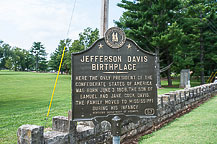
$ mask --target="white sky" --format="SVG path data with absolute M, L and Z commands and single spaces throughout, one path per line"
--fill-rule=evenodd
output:
M 31 47 L 33 42 L 37 42 L 40 41 L 46 48 L 46 52 L 50 54 L 50 53 L 54 52 L 57 47 L 60 40 L 66 38 L 67 31 L 69 24 L 71 14 L 75 0 L 0 0 L 0 39 L 12 46 L 15 46 L 29 50 Z M 100 29 L 101 0 L 77 0 L 69 34 L 69 38 L 74 40 L 78 38 L 78 34 L 88 27 Z M 118 20 L 122 14 L 123 10 L 116 5 L 122 0 L 109 0 L 109 27 L 114 26 L 113 20 Z

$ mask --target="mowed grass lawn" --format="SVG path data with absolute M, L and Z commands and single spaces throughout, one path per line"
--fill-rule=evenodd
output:
M 56 74 L 44 73 L 24 72 L 20 72 L 0 71 L 0 144 L 10 144 L 17 143 L 17 138 L 16 134 L 17 130 L 21 125 L 26 124 L 31 124 L 44 126 L 47 112 L 56 77 Z M 72 109 L 71 108 L 71 75 L 60 75 L 57 85 L 50 114 L 49 118 L 47 122 L 46 127 L 51 127 L 52 123 L 52 117 L 58 115 L 67 116 L 68 110 Z M 158 94 L 161 94 L 176 90 L 179 88 L 163 88 L 158 90 Z M 178 86 L 178 81 L 173 82 Z M 166 85 L 165 80 L 161 84 Z
M 0 71 L 0 144 L 8 144 L 17 143 L 17 138 L 16 134 L 17 130 L 21 125 L 26 124 L 31 124 L 40 125 L 44 126 L 47 112 L 56 76 L 56 74 L 48 74 L 28 72 L 10 72 Z M 53 101 L 52 107 L 48 121 L 46 125 L 51 127 L 52 116 L 60 115 L 67 116 L 68 110 L 72 109 L 71 108 L 71 79 L 70 75 L 60 75 Z
M 217 95 L 210 100 L 199 107 L 195 109 L 191 112 L 181 117 L 170 123 L 166 126 L 155 132 L 151 134 L 143 136 L 140 141 L 139 144 L 217 144 Z

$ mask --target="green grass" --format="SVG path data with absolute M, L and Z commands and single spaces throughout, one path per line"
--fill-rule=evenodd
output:
M 44 126 L 47 112 L 55 80 L 57 74 L 42 73 L 24 72 L 20 72 L 0 71 L 0 144 L 13 144 L 17 143 L 17 138 L 16 134 L 17 130 L 21 125 L 26 124 L 31 124 L 40 125 Z M 48 121 L 45 127 L 51 127 L 52 123 L 52 117 L 59 115 L 67 116 L 68 110 L 72 109 L 71 108 L 71 75 L 60 75 L 54 97 L 52 107 Z M 179 88 L 163 88 L 158 90 L 159 94 L 167 93 L 170 91 L 174 91 Z M 179 83 L 178 81 L 174 81 L 175 85 Z M 163 80 L 162 84 L 167 84 Z
M 44 125 L 49 103 L 51 96 L 56 76 L 56 74 L 49 74 L 25 72 L 12 72 L 0 71 L 0 143 L 2 144 L 17 143 L 17 139 L 16 132 L 19 126 L 26 124 Z M 71 109 L 71 84 L 70 80 L 71 78 L 69 75 L 59 76 L 59 79 L 54 97 L 53 103 L 48 122 L 47 126 L 51 127 L 51 120 L 53 116 L 58 115 L 62 115 L 66 116 L 69 109 Z
M 217 96 L 216 96 L 207 102 L 191 112 L 177 119 L 161 129 L 151 134 L 143 136 L 140 141 L 139 144 L 216 144 L 217 142 L 217 109 L 216 105 L 217 101 Z
M 200 81 L 197 79 L 192 79 L 191 77 L 190 83 L 191 87 L 192 87 L 200 85 Z M 178 89 L 180 82 L 179 78 L 176 78 L 172 80 L 173 87 L 177 87 Z M 162 82 L 161 80 L 161 84 L 163 87 L 167 87 L 168 83 L 167 80 L 163 80 Z
M 162 88 L 158 89 L 158 94 L 160 95 L 161 94 L 168 93 L 172 91 L 180 90 L 182 88 L 179 88 L 179 85 L 180 83 L 178 79 L 174 79 L 172 82 L 173 86 L 171 87 L 166 86 L 168 85 L 168 84 L 167 80 L 165 80 L 161 81 Z M 200 85 L 200 82 L 198 81 L 199 80 L 191 79 L 191 85 L 190 83 L 191 87 L 192 87 Z
M 163 93 L 168 93 L 172 91 L 181 90 L 181 88 L 167 88 L 161 87 L 163 88 L 158 89 L 158 95 L 165 94 Z

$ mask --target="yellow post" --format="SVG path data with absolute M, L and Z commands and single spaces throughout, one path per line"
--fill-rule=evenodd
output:
M 60 63 L 58 72 L 55 83 L 54 88 L 53 90 L 51 99 L 48 111 L 47 116 L 48 118 L 50 110 L 53 98 L 55 90 L 57 83 L 60 71 L 63 59 L 65 50 L 66 48 L 66 47 L 65 45 L 61 59 L 61 62 Z
M 212 72 L 212 73 L 209 78 L 208 77 L 207 83 L 209 83 L 210 79 L 212 76 L 214 72 Z
M 210 80 L 210 83 L 213 79 L 214 77 L 215 79 L 215 75 L 217 74 L 217 71 Z

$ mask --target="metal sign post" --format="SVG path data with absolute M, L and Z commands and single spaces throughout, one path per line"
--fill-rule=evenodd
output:
M 113 140 L 113 144 L 120 144 L 121 129 L 121 118 L 118 116 L 114 116 L 112 119 L 112 130 Z
M 113 144 L 120 144 L 121 130 L 122 124 L 124 120 L 129 120 L 131 122 L 136 123 L 142 118 L 147 118 L 147 117 L 130 116 L 127 116 L 123 114 L 119 114 L 115 115 L 115 114 L 113 115 L 108 115 L 104 117 L 96 117 L 93 119 L 92 120 L 94 124 L 95 125 L 96 125 L 102 122 L 103 121 L 108 121 L 111 125 L 111 131 L 113 139 Z M 149 118 L 153 118 L 151 117 L 150 117 Z

